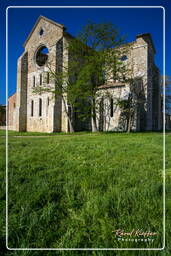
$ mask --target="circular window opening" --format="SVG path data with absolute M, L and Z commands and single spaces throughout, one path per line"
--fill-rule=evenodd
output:
M 39 32 L 39 35 L 42 36 L 44 32 L 45 31 L 41 28 Z
M 43 66 L 46 62 L 48 58 L 48 48 L 44 46 L 43 46 L 37 51 L 36 58 L 36 62 L 39 66 Z
M 122 61 L 124 61 L 128 59 L 129 58 L 125 55 L 124 55 L 119 59 Z

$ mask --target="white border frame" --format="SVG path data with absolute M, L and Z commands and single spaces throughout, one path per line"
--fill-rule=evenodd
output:
M 67 251 L 67 250 L 72 251 L 78 250 L 87 251 L 99 250 L 103 251 L 108 250 L 119 250 L 117 251 L 126 250 L 124 251 L 129 250 L 135 251 L 136 250 L 148 250 L 152 251 L 157 250 L 159 251 L 164 250 L 165 246 L 165 8 L 162 6 L 8 6 L 6 9 L 6 104 L 8 107 L 8 10 L 12 8 L 155 8 L 159 8 L 163 10 L 163 78 L 164 76 L 163 85 L 163 247 L 161 248 L 9 248 L 8 245 L 8 126 L 6 126 L 6 246 L 8 250 L 23 250 L 21 251 L 30 250 L 58 251 L 62 250 Z M 9 111 L 6 111 L 6 118 L 7 116 L 7 112 Z

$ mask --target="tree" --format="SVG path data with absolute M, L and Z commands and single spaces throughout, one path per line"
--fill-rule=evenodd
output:
M 91 113 L 92 123 L 92 130 L 95 131 L 97 130 L 97 120 L 96 116 L 97 108 L 97 99 L 98 97 L 97 88 L 104 83 L 106 79 L 109 80 L 114 78 L 115 80 L 119 79 L 120 80 L 125 70 L 124 70 L 122 62 L 120 59 L 122 55 L 126 52 L 126 47 L 121 51 L 119 47 L 123 43 L 123 39 L 116 28 L 112 23 L 101 24 L 97 24 L 89 22 L 82 30 L 79 34 L 76 41 L 70 44 L 71 51 L 76 58 L 77 59 L 82 59 L 82 64 L 80 67 L 79 71 L 76 75 L 75 88 L 76 86 L 78 94 L 77 96 L 81 99 L 88 100 L 90 104 L 84 105 L 79 107 L 83 108 L 85 115 Z M 80 104 L 85 101 L 79 101 Z M 81 42 L 79 43 L 74 44 L 76 42 Z
M 123 43 L 124 39 L 120 36 L 117 28 L 111 23 L 107 23 L 97 24 L 89 21 L 88 24 L 84 26 L 76 38 L 68 37 L 66 44 L 65 42 L 64 52 L 68 53 L 68 62 L 64 61 L 61 65 L 60 71 L 56 72 L 56 68 L 50 63 L 48 63 L 49 71 L 55 82 L 55 88 L 44 88 L 37 86 L 34 90 L 35 93 L 41 93 L 45 91 L 52 92 L 56 97 L 60 97 L 62 99 L 69 122 L 70 127 L 70 131 L 74 131 L 73 116 L 74 111 L 78 111 L 80 118 L 84 119 L 90 116 L 92 120 L 92 127 L 93 131 L 97 130 L 96 116 L 97 106 L 96 102 L 97 94 L 97 88 L 106 81 L 106 76 L 108 80 L 113 79 L 120 80 L 125 72 L 122 62 L 120 59 L 126 50 L 126 47 L 121 51 L 119 47 Z
M 126 98 L 121 99 L 117 99 L 117 104 L 121 110 L 122 115 L 125 117 L 126 121 L 126 131 L 129 133 L 131 130 L 131 128 L 135 113 L 137 105 L 137 102 L 135 96 L 134 90 L 130 90 L 134 88 L 134 86 L 129 86 L 132 87 L 125 97 Z
M 131 128 L 135 119 L 135 115 L 136 115 L 138 110 L 144 105 L 145 99 L 144 90 L 143 86 L 142 79 L 141 77 L 134 77 L 133 72 L 133 67 L 129 68 L 131 69 L 127 69 L 127 77 L 125 77 L 125 81 L 124 81 L 127 85 L 128 86 L 128 90 L 124 96 L 124 98 L 118 98 L 116 101 L 116 103 L 119 107 L 123 116 L 126 120 L 126 131 L 129 133 L 131 130 Z

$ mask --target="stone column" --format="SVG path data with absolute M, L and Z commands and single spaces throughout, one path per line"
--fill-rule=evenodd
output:
M 28 65 L 28 53 L 26 52 L 18 59 L 17 82 L 17 91 L 16 110 L 16 130 L 19 131 L 26 131 L 27 123 L 27 83 Z
M 19 125 L 20 107 L 21 90 L 21 56 L 18 60 L 17 67 L 17 86 L 16 101 L 16 108 L 15 123 L 15 130 L 18 131 L 19 131 L 19 126 L 21 125 Z
M 149 131 L 153 129 L 153 54 L 150 48 L 148 48 L 148 59 L 147 57 L 148 62 L 147 69 L 148 67 L 147 89 L 147 126 L 146 130 L 150 130 Z

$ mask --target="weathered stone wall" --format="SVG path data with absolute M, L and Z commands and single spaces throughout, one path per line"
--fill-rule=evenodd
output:
M 56 96 L 55 100 L 54 111 L 54 131 L 61 131 L 62 108 L 62 100 L 61 96 Z M 63 62 L 63 37 L 59 39 L 56 44 L 56 74 L 60 76 L 61 72 L 62 72 Z M 54 85 L 57 86 L 57 84 L 61 81 L 55 81 L 58 83 Z
M 135 81 L 140 88 L 138 89 L 141 91 L 142 97 L 142 101 L 141 105 L 135 114 L 134 129 L 139 131 L 145 129 L 147 124 L 147 104 L 146 100 L 147 98 L 148 76 L 147 71 L 148 73 L 147 63 L 147 59 L 148 53 L 147 55 L 148 49 L 148 45 L 141 39 L 143 38 L 138 38 L 135 42 L 131 50 L 131 63 L 133 71 L 133 77 Z M 143 119 L 142 117 L 141 119 L 142 115 L 143 113 Z
M 160 79 L 160 74 L 158 69 L 153 63 L 153 86 L 152 90 L 153 94 L 152 105 L 152 116 L 153 124 L 152 129 L 155 130 L 161 130 L 162 128 L 162 112 L 161 99 L 161 95 L 160 91 L 161 91 L 159 79 Z
M 63 69 L 67 70 L 69 66 L 68 40 L 67 33 L 64 33 L 64 27 L 41 16 L 37 22 L 25 43 L 25 51 L 18 61 L 17 88 L 17 94 L 15 116 L 16 131 L 29 131 L 50 132 L 59 131 L 68 132 L 69 130 L 67 114 L 68 110 L 67 93 L 60 96 L 55 95 L 49 90 L 55 90 L 57 84 L 52 73 L 60 73 Z M 145 130 L 158 129 L 161 123 L 157 117 L 161 113 L 160 108 L 161 104 L 160 100 L 159 83 L 158 79 L 159 73 L 155 67 L 154 60 L 154 56 L 155 52 L 151 38 L 148 34 L 138 35 L 135 41 L 127 45 L 128 50 L 126 54 L 127 56 L 123 63 L 127 66 L 130 71 L 129 76 L 133 77 L 142 92 L 142 98 L 136 111 L 133 124 L 131 129 L 138 130 Z M 97 116 L 98 129 L 103 130 L 122 130 L 123 116 L 118 107 L 114 107 L 113 112 L 113 116 L 110 115 L 111 107 L 111 99 L 114 100 L 129 93 L 130 88 L 128 84 L 117 86 L 105 89 L 105 88 L 98 90 L 99 95 L 97 102 L 99 109 Z M 42 46 L 48 48 L 47 60 L 43 65 L 39 65 L 37 61 L 37 55 Z M 46 88 L 50 91 L 40 93 L 33 93 L 36 86 Z M 108 72 L 107 83 L 117 82 L 113 80 L 112 73 Z M 75 127 L 79 128 L 82 124 L 76 123 Z M 67 86 L 67 81 L 63 81 L 63 86 Z M 112 96 L 109 98 L 105 97 L 106 93 Z M 84 127 L 89 127 L 89 125 Z
M 161 121 L 160 122 L 161 116 L 161 105 L 159 85 L 159 71 L 156 70 L 154 62 L 154 56 L 155 52 L 149 35 L 145 34 L 141 36 L 137 36 L 136 41 L 126 46 L 127 48 L 126 59 L 122 62 L 127 68 L 129 70 L 127 74 L 131 79 L 132 77 L 139 93 L 141 93 L 141 98 L 138 98 L 138 102 L 132 126 L 132 129 L 138 131 L 142 130 L 146 130 L 159 129 Z M 129 93 L 130 89 L 129 83 L 127 85 L 119 87 L 113 85 L 114 88 L 100 90 L 100 98 L 104 97 L 103 98 L 103 102 L 98 99 L 99 108 L 99 114 L 97 114 L 97 122 L 99 122 L 99 129 L 104 130 L 124 130 L 123 117 L 118 107 L 115 107 L 115 101 L 114 104 L 114 111 L 112 118 L 109 113 L 111 108 L 110 103 L 110 97 L 106 99 L 105 94 L 109 93 L 114 102 L 116 98 L 123 98 L 126 92 Z M 107 79 L 107 83 L 112 83 L 112 76 L 108 74 Z M 103 111 L 103 115 L 101 113 L 100 107 Z M 99 116 L 103 116 L 103 121 L 101 117 Z M 116 82 L 113 80 L 113 84 Z
M 148 80 L 147 97 L 147 128 L 145 129 L 149 130 L 152 130 L 153 128 L 153 97 L 153 65 L 154 53 L 150 47 L 148 49 Z
M 58 62 L 58 58 L 56 48 L 59 41 L 62 40 L 63 32 L 63 28 L 57 26 L 49 22 L 44 19 L 40 19 L 40 20 L 27 43 L 25 47 L 28 52 L 28 89 L 27 106 L 28 110 L 27 115 L 27 131 L 52 132 L 61 130 L 61 101 L 60 97 L 54 97 L 54 94 L 51 92 L 42 92 L 41 94 L 37 94 L 33 93 L 34 87 L 38 86 L 42 86 L 44 88 L 48 88 L 51 90 L 55 90 L 55 80 L 53 74 L 56 69 L 56 65 L 60 65 Z M 48 47 L 48 59 L 44 66 L 39 66 L 36 62 L 36 57 L 37 51 L 43 46 Z M 42 101 L 42 116 L 39 115 L 40 107 L 40 98 Z M 40 33 L 41 28 L 43 30 L 43 34 L 41 36 Z M 40 84 L 40 76 L 42 76 L 42 84 Z M 46 80 L 49 72 L 49 82 Z M 32 113 L 32 103 L 33 105 L 33 116 Z M 34 84 L 34 78 L 35 80 L 35 85 Z
M 16 128 L 14 128 L 18 131 L 26 131 L 27 129 L 27 93 L 28 87 L 27 89 L 28 83 L 28 53 L 26 52 L 24 52 L 22 56 L 18 59 L 18 63 L 17 80 L 17 90 L 16 109 L 16 113 L 15 120 Z
M 141 86 L 144 96 L 144 102 L 140 108 L 145 109 L 146 107 L 147 90 L 148 70 L 147 66 L 148 46 L 146 42 L 139 37 L 136 41 L 127 46 L 127 50 L 126 56 L 127 58 L 123 61 L 123 65 L 125 65 L 128 71 L 127 75 L 135 81 L 138 86 Z M 112 99 L 114 104 L 113 109 L 113 117 L 110 116 L 111 107 L 110 104 L 110 99 L 105 99 L 103 104 L 104 106 L 104 111 L 103 130 L 126 130 L 125 122 L 124 118 L 119 108 L 115 103 L 116 99 L 121 99 L 130 93 L 130 88 L 129 84 L 125 84 L 125 86 L 117 86 L 110 89 L 102 90 L 103 98 L 107 91 L 110 93 Z M 136 111 L 132 128 L 134 130 L 140 130 L 142 126 L 140 122 L 141 118 L 140 117 L 140 110 Z M 107 82 L 112 84 L 112 80 L 110 76 Z M 143 117 L 143 122 L 147 122 L 144 119 L 146 119 L 146 116 Z M 148 110 L 143 110 L 146 111 Z
M 45 18 L 40 18 L 30 35 L 25 44 L 25 53 L 19 58 L 18 63 L 17 95 L 16 120 L 16 130 L 21 131 L 37 131 L 41 132 L 68 131 L 68 120 L 63 101 L 61 97 L 56 95 L 56 96 L 50 91 L 55 90 L 55 80 L 53 74 L 56 72 L 61 72 L 64 63 L 68 66 L 68 54 L 66 49 L 62 50 L 67 42 L 63 36 L 63 26 L 59 24 L 59 26 L 50 21 Z M 38 65 L 36 58 L 38 52 L 41 47 L 47 47 L 48 51 L 48 61 L 43 65 Z M 45 89 L 49 89 L 49 91 L 39 93 L 34 93 L 35 86 L 40 86 Z M 64 96 L 66 103 L 66 109 L 68 108 L 67 103 L 67 97 L 65 94 Z M 41 112 L 41 116 L 40 113 L 40 105 L 42 105 Z M 46 79 L 48 75 L 50 79 Z M 27 54 L 27 60 L 25 59 Z
M 14 94 L 10 97 L 8 99 L 8 119 L 7 123 L 9 131 L 10 130 L 15 130 L 15 120 L 16 104 L 16 93 Z
M 126 129 L 124 120 L 123 119 L 121 115 L 121 112 L 118 105 L 117 104 L 117 99 L 122 99 L 129 91 L 129 86 L 127 85 L 120 85 L 106 89 L 99 89 L 97 93 L 98 94 L 97 101 L 97 115 L 96 113 L 97 121 L 97 126 L 98 130 L 105 131 L 121 131 Z M 112 109 L 113 114 L 111 117 L 111 107 Z M 113 102 L 111 104 L 111 100 L 112 98 Z
M 68 132 L 69 130 L 69 126 L 67 113 L 69 112 L 68 109 L 68 102 L 67 95 L 68 94 L 64 93 L 62 98 L 61 105 L 61 131 L 64 132 Z M 67 38 L 64 37 L 63 39 L 63 43 L 62 47 L 63 51 L 62 61 L 63 65 L 63 69 L 64 75 L 67 72 L 69 63 L 68 62 L 69 58 L 68 49 L 68 43 Z M 67 86 L 67 82 L 69 82 L 65 80 L 64 79 L 63 84 L 64 87 Z

